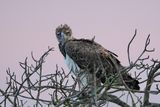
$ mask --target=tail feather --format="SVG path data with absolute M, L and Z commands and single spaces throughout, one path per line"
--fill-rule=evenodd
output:
M 133 78 L 129 75 L 125 75 L 125 78 L 123 75 L 123 78 L 126 84 L 130 89 L 139 90 L 140 90 L 139 83 L 139 81 Z

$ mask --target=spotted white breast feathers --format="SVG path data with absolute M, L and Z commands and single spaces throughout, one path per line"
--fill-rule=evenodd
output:
M 66 53 L 65 62 L 70 71 L 77 77 L 79 77 L 79 78 L 81 82 L 81 84 L 83 87 L 87 85 L 87 80 L 85 72 L 82 72 L 81 71 L 80 67 L 71 59 L 73 58 L 70 58 Z M 79 73 L 81 72 L 81 74 Z

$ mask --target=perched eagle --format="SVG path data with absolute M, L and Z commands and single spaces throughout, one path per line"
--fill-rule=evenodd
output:
M 125 82 L 127 86 L 131 89 L 139 90 L 140 88 L 138 84 L 140 83 L 135 79 L 130 76 L 127 72 L 122 72 L 124 68 L 116 57 L 117 57 L 117 55 L 110 51 L 106 49 L 102 46 L 94 41 L 94 37 L 92 40 L 86 39 L 77 39 L 72 36 L 72 31 L 68 25 L 64 24 L 65 25 L 61 25 L 56 28 L 56 36 L 58 40 L 59 44 L 59 48 L 64 57 L 68 67 L 75 75 L 77 78 L 81 73 L 84 74 L 85 74 L 85 72 L 92 74 L 95 73 L 97 80 L 100 80 L 104 84 L 108 77 L 113 77 L 116 75 L 118 76 L 119 71 L 120 72 L 124 82 Z M 83 78 L 86 82 L 87 77 L 84 75 L 80 77 Z M 122 81 L 122 79 L 117 80 L 120 81 Z M 90 80 L 88 81 L 92 81 L 94 80 Z M 121 78 L 120 77 L 116 77 L 119 78 Z

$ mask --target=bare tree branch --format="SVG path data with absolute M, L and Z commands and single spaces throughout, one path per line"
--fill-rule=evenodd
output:
M 42 65 L 45 63 L 45 59 L 49 54 L 49 53 L 55 49 L 49 48 L 38 60 L 34 56 L 32 51 L 31 56 L 34 63 L 30 64 L 27 57 L 24 62 L 19 62 L 20 66 L 23 72 L 19 80 L 16 74 L 11 72 L 10 69 L 7 69 L 7 76 L 6 83 L 7 87 L 4 89 L 0 89 L 0 106 L 9 107 L 7 106 L 20 107 L 24 107 L 30 105 L 32 101 L 34 107 L 52 106 L 57 107 L 65 106 L 66 107 L 89 107 L 94 106 L 98 107 L 109 106 L 108 103 L 111 102 L 118 105 L 122 107 L 138 107 L 136 106 L 145 107 L 158 107 L 160 106 L 159 102 L 155 103 L 149 101 L 150 94 L 156 95 L 160 94 L 160 87 L 159 85 L 160 81 L 158 77 L 160 76 L 160 71 L 158 71 L 160 68 L 160 61 L 151 59 L 149 53 L 154 51 L 154 49 L 148 49 L 150 42 L 150 34 L 146 39 L 144 48 L 137 58 L 133 61 L 131 60 L 130 49 L 131 51 L 131 46 L 134 40 L 137 35 L 137 30 L 135 30 L 135 33 L 129 43 L 127 49 L 128 59 L 129 63 L 127 67 L 123 69 L 118 74 L 114 76 L 113 80 L 108 82 L 105 84 L 101 85 L 96 77 L 95 79 L 95 74 L 91 75 L 87 73 L 83 75 L 90 76 L 93 81 L 89 81 L 88 85 L 83 87 L 79 87 L 81 82 L 80 79 L 74 77 L 71 73 L 71 71 L 67 71 L 55 64 L 57 68 L 50 74 L 43 74 L 44 70 Z M 129 72 L 135 75 L 133 76 L 140 81 L 140 84 L 145 84 L 145 90 L 135 90 L 129 89 L 123 79 L 122 74 L 123 71 Z M 114 82 L 117 78 L 121 78 L 118 80 L 122 81 L 124 87 L 120 87 L 114 84 Z M 46 98 L 41 97 L 44 93 L 50 98 Z M 155 86 L 155 90 L 151 90 L 153 86 Z M 100 66 L 103 67 L 103 66 L 100 61 Z M 144 74 L 146 74 L 146 78 L 144 78 Z M 94 37 L 92 40 L 94 41 Z M 94 69 L 95 71 L 98 69 Z M 126 100 L 123 99 L 126 98 Z

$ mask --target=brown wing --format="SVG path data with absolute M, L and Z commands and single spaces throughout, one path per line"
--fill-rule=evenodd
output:
M 113 54 L 109 51 L 108 51 L 96 42 L 85 39 L 81 39 L 79 40 L 71 40 L 66 43 L 64 48 L 66 53 L 67 54 L 74 60 L 81 69 L 91 69 L 93 70 L 95 68 L 102 68 L 109 73 L 115 73 L 115 63 L 120 65 L 120 63 L 117 58 L 116 58 L 114 54 Z M 114 61 L 116 62 L 113 62 Z
M 88 69 L 90 72 L 97 71 L 96 74 L 97 78 L 101 78 L 100 79 L 103 84 L 106 80 L 106 76 L 108 76 L 116 74 L 119 71 L 116 71 L 123 68 L 123 67 L 120 63 L 120 62 L 116 57 L 117 55 L 112 52 L 107 50 L 97 43 L 96 42 L 84 39 L 79 39 L 81 40 L 71 40 L 67 42 L 64 46 L 64 49 L 65 53 L 69 55 L 77 64 L 81 69 Z M 123 78 L 129 88 L 139 90 L 140 88 L 138 84 L 139 84 L 139 82 L 126 73 L 123 72 L 122 75 Z M 118 68 L 118 69 L 115 68 L 119 67 Z

